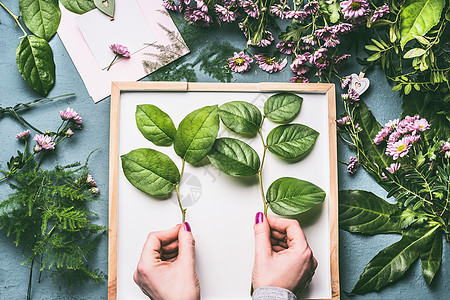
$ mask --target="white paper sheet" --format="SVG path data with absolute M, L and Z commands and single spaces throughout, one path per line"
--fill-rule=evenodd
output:
M 253 227 L 255 214 L 263 208 L 257 177 L 245 178 L 235 178 L 221 173 L 212 166 L 194 166 L 187 164 L 180 191 L 187 207 L 187 220 L 191 225 L 196 242 L 196 265 L 201 287 L 202 299 L 250 299 L 251 272 L 254 258 L 254 240 Z M 312 282 L 302 293 L 300 298 L 309 299 L 320 299 L 331 298 L 329 209 L 330 181 L 328 119 L 328 109 L 327 96 L 323 94 L 300 94 L 304 99 L 301 111 L 294 122 L 308 125 L 321 133 L 312 152 L 302 161 L 295 163 L 286 162 L 268 153 L 263 172 L 263 178 L 265 190 L 276 178 L 288 176 L 310 181 L 325 190 L 327 194 L 324 203 L 301 215 L 299 219 L 308 241 L 319 263 Z M 156 199 L 139 191 L 128 182 L 119 165 L 118 203 L 118 248 L 117 291 L 118 299 L 147 299 L 132 279 L 143 245 L 149 232 L 167 229 L 181 222 L 181 214 L 178 207 L 175 192 L 166 200 Z M 238 100 L 249 101 L 261 109 L 265 101 L 272 93 L 202 92 L 123 92 L 121 96 L 119 128 L 119 155 L 123 155 L 134 149 L 141 148 L 153 148 L 169 155 L 180 169 L 180 159 L 174 152 L 173 147 L 157 147 L 145 139 L 137 128 L 135 122 L 136 105 L 147 103 L 154 104 L 170 115 L 176 127 L 189 112 L 206 105 L 222 104 L 229 101 Z M 259 136 L 251 139 L 243 139 L 255 149 L 262 156 L 262 148 Z M 237 137 L 222 126 L 218 137 Z M 263 133 L 265 137 L 275 125 L 266 119 Z

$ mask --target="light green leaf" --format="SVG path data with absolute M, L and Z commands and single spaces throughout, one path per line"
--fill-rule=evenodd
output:
M 403 55 L 405 59 L 417 57 L 421 56 L 426 53 L 426 50 L 421 48 L 415 48 L 411 49 Z
M 293 120 L 299 112 L 302 104 L 303 98 L 296 95 L 292 93 L 278 93 L 268 98 L 264 106 L 264 113 L 267 118 L 272 121 L 276 123 L 287 123 Z
M 402 88 L 402 84 L 398 84 L 392 88 L 392 91 L 400 91 Z
M 135 114 L 137 127 L 141 132 L 145 138 L 152 142 L 156 145 L 161 146 L 170 146 L 175 138 L 176 133 L 176 129 L 174 124 L 170 117 L 164 112 L 157 107 L 153 105 L 149 104 L 144 104 L 142 105 L 137 105 Z
M 218 105 L 213 106 L 207 106 L 194 111 L 186 116 L 181 122 L 177 131 L 174 142 L 175 153 L 186 160 L 186 162 L 193 164 L 198 162 L 204 158 L 210 151 L 218 134 L 219 126 Z
M 61 17 L 61 13 L 58 0 L 19 0 L 19 8 L 24 22 L 28 29 L 37 36 L 38 36 L 48 41 L 56 32 L 59 26 L 60 21 Z
M 82 14 L 90 11 L 96 8 L 93 0 L 60 0 L 64 7 L 70 11 L 78 14 Z
M 219 109 L 219 115 L 221 119 L 225 126 L 234 132 L 239 133 L 256 133 L 259 129 L 260 124 L 261 126 L 262 117 L 261 113 L 257 107 L 250 103 L 242 101 L 234 101 L 223 104 Z
M 251 176 L 257 174 L 260 166 L 260 159 L 255 150 L 245 143 L 239 140 L 230 138 L 221 138 L 216 140 L 212 149 L 208 156 L 209 159 L 215 167 L 226 174 L 233 176 Z
M 401 9 L 400 14 L 400 26 L 401 44 L 402 50 L 407 42 L 414 39 L 414 35 L 423 36 L 433 27 L 439 23 L 441 14 L 445 4 L 445 0 L 406 0 Z
M 305 125 L 299 124 L 290 124 L 286 125 L 280 125 L 272 130 L 267 137 L 267 145 L 270 152 L 282 158 L 289 159 L 300 159 L 306 156 L 312 149 L 315 143 L 319 133 L 313 129 Z
M 399 279 L 409 268 L 412 264 L 419 256 L 426 245 L 433 241 L 436 232 L 441 227 L 439 226 L 417 230 L 410 230 L 402 236 L 401 240 L 380 251 L 366 266 L 358 281 L 352 291 L 353 293 L 362 294 L 380 290 L 389 284 Z
M 376 53 L 372 55 L 367 58 L 367 61 L 375 61 L 380 58 L 381 53 L 379 52 Z
M 121 156 L 122 166 L 123 172 L 130 183 L 138 189 L 152 196 L 163 196 L 169 194 L 180 179 L 180 175 L 177 167 L 171 159 L 167 155 L 155 150 L 147 148 L 140 148 Z
M 333 24 L 338 22 L 340 17 L 340 11 L 341 9 L 339 0 L 320 0 L 318 1 L 320 12 L 329 19 L 332 24 L 333 22 Z
M 407 95 L 411 92 L 412 88 L 411 84 L 407 84 L 404 89 L 405 95 Z
M 439 229 L 435 234 L 433 241 L 428 245 L 424 245 L 424 248 L 428 246 L 428 250 L 420 254 L 422 269 L 422 273 L 425 280 L 429 286 L 430 286 L 435 276 L 441 265 L 442 259 L 442 255 L 443 245 L 441 232 Z
M 450 21 L 450 6 L 449 6 L 445 15 L 446 20 L 449 21 Z
M 364 47 L 368 50 L 378 52 L 381 50 L 376 46 L 374 45 L 367 45 Z
M 323 202 L 326 194 L 321 188 L 307 181 L 289 177 L 284 177 L 278 179 L 271 184 L 267 190 L 266 199 L 269 204 L 270 209 L 276 214 L 284 216 L 292 216 L 307 211 L 316 205 Z
M 339 192 L 339 227 L 350 232 L 357 233 L 370 234 L 370 235 L 382 233 L 402 233 L 402 229 L 397 222 L 391 219 L 391 215 L 398 210 L 396 205 L 389 203 L 370 192 L 359 190 L 343 190 Z
M 55 78 L 55 65 L 53 59 L 53 54 L 48 42 L 44 39 L 34 36 L 26 36 L 20 42 L 16 50 L 16 61 L 18 69 L 22 76 L 32 88 L 42 95 L 46 96 L 54 84 Z

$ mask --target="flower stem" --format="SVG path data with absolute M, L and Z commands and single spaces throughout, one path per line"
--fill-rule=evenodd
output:
M 23 32 L 24 34 L 25 35 L 19 38 L 23 38 L 27 36 L 28 35 L 22 26 L 19 21 L 19 17 L 17 16 L 8 9 L 2 2 L 1 0 L 0 2 L 0 6 L 1 6 L 13 17 L 15 21 Z
M 30 300 L 31 298 L 31 294 L 32 278 L 33 268 L 35 259 L 33 258 L 30 269 L 29 280 L 27 292 L 27 300 Z
M 182 224 L 186 223 L 185 222 L 186 210 L 182 205 L 179 192 L 179 188 L 184 171 L 185 164 L 185 160 L 183 158 L 181 159 L 182 163 L 182 167 L 180 175 L 180 181 L 175 186 L 177 197 L 178 202 L 182 215 Z
M 111 67 L 114 62 L 119 56 L 119 54 L 116 54 L 114 58 L 111 62 L 107 69 L 107 71 L 109 71 Z
M 258 176 L 260 187 L 261 194 L 263 202 L 264 208 L 264 215 L 267 216 L 268 205 L 265 197 L 262 179 L 262 172 L 265 160 L 266 153 L 267 151 L 267 147 L 264 141 L 264 139 L 262 133 L 262 126 L 265 119 L 265 116 L 264 116 L 258 131 L 259 136 L 260 136 L 263 147 L 263 155 L 262 157 L 260 169 L 258 171 Z

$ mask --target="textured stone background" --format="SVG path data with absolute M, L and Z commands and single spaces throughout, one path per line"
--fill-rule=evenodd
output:
M 84 122 L 84 128 L 70 140 L 59 147 L 58 155 L 47 161 L 45 166 L 62 165 L 84 160 L 93 149 L 100 148 L 92 157 L 90 161 L 91 172 L 98 184 L 101 191 L 98 203 L 93 203 L 91 208 L 101 216 L 95 221 L 99 224 L 107 225 L 108 217 L 108 169 L 109 135 L 109 97 L 96 105 L 91 100 L 70 58 L 57 35 L 50 42 L 53 51 L 56 68 L 56 84 L 48 96 L 51 97 L 68 93 L 76 93 L 76 96 L 55 102 L 45 104 L 24 113 L 24 117 L 31 123 L 44 130 L 55 129 L 60 124 L 59 111 L 69 106 L 79 112 Z M 433 283 L 433 287 L 429 288 L 422 277 L 420 264 L 418 260 L 401 280 L 380 293 L 373 293 L 363 296 L 350 297 L 344 293 L 350 291 L 371 258 L 382 249 L 400 239 L 400 235 L 379 235 L 371 237 L 353 234 L 340 230 L 340 276 L 342 299 L 447 299 L 449 289 L 450 275 L 448 266 L 450 251 L 448 243 L 444 245 L 442 268 L 438 273 Z M 0 7 L 0 107 L 10 106 L 40 98 L 21 77 L 15 64 L 15 51 L 22 33 L 20 29 L 15 27 L 13 19 Z M 20 266 L 23 259 L 21 252 L 2 231 L 0 235 L 0 299 L 25 299 L 29 273 L 27 266 Z M 401 99 L 391 91 L 382 71 L 374 70 L 366 75 L 371 81 L 371 87 L 362 97 L 381 124 L 401 115 Z M 95 285 L 88 285 L 72 290 L 62 287 L 60 291 L 45 271 L 41 284 L 37 282 L 37 275 L 33 283 L 33 299 L 107 299 L 107 284 Z M 24 129 L 8 116 L 0 120 L 0 169 L 5 169 L 7 160 L 22 146 L 13 136 Z M 365 171 L 361 170 L 354 176 L 347 174 L 345 165 L 339 164 L 339 189 L 363 189 L 371 191 L 382 197 L 386 196 L 385 191 L 378 186 Z M 253 71 L 245 75 L 235 76 L 236 82 L 288 81 L 292 73 L 288 71 L 273 75 L 260 71 L 255 75 Z M 105 235 L 92 262 L 92 266 L 107 273 L 107 236 Z M 352 152 L 340 141 L 338 147 L 338 160 L 347 161 Z M 239 47 L 243 46 L 243 38 L 227 31 L 221 36 Z M 359 73 L 362 67 L 353 61 L 342 74 Z M 5 0 L 4 2 L 16 15 L 19 11 L 17 0 Z M 0 187 L 0 199 L 4 199 L 10 190 L 4 182 Z M 215 81 L 208 76 L 198 73 L 199 81 Z M 342 113 L 342 104 L 339 95 L 337 99 L 338 115 Z M 340 87 L 336 86 L 338 96 L 341 92 Z M 365 53 L 359 53 L 362 58 Z

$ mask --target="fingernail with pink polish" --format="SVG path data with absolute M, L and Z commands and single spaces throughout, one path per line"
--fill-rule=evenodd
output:
M 191 232 L 191 228 L 188 222 L 185 222 L 184 225 L 185 230 Z
M 258 212 L 255 217 L 255 224 L 257 224 L 263 222 L 263 214 L 262 212 Z

